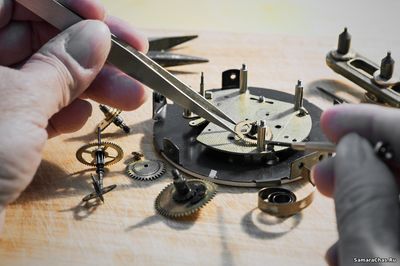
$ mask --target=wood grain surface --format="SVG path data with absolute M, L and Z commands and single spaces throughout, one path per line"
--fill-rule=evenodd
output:
M 78 132 L 49 140 L 43 155 L 43 161 L 32 183 L 16 202 L 8 207 L 3 235 L 0 241 L 0 265 L 324 265 L 324 253 L 337 239 L 333 202 L 318 193 L 312 205 L 299 214 L 287 219 L 277 219 L 260 212 L 257 208 L 257 190 L 219 186 L 218 193 L 214 200 L 195 217 L 178 222 L 166 219 L 156 214 L 153 207 L 155 196 L 172 180 L 169 173 L 155 182 L 133 181 L 124 175 L 125 161 L 130 158 L 130 152 L 137 151 L 144 153 L 147 159 L 160 158 L 153 149 L 152 135 L 151 100 L 134 112 L 124 112 L 123 116 L 133 131 L 128 135 L 112 125 L 104 133 L 104 140 L 113 142 L 121 146 L 125 152 L 124 160 L 110 168 L 105 180 L 105 185 L 118 184 L 116 190 L 106 195 L 104 204 L 82 204 L 81 199 L 92 190 L 90 178 L 91 169 L 79 163 L 75 158 L 75 151 L 84 144 L 95 141 L 94 127 L 103 118 L 95 103 L 93 114 L 86 126 Z M 336 36 L 295 37 L 290 35 L 230 33 L 200 31 L 200 38 L 176 50 L 180 53 L 210 58 L 210 63 L 176 68 L 173 73 L 197 90 L 201 71 L 205 72 L 207 89 L 220 87 L 222 71 L 231 68 L 239 68 L 245 62 L 249 70 L 249 84 L 293 93 L 297 79 L 301 79 L 306 83 L 305 98 L 325 109 L 331 106 L 331 101 L 314 89 L 318 85 L 328 89 L 336 89 L 339 95 L 356 102 L 362 91 L 331 71 L 325 64 L 325 54 L 336 45 Z M 363 49 L 374 58 L 378 57 L 385 44 L 374 42 L 374 38 L 363 37 L 364 43 Z M 148 31 L 149 36 L 184 34 L 194 32 Z M 398 48 L 400 42 L 394 42 Z

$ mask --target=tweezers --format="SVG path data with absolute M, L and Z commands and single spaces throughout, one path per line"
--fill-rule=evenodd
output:
M 236 125 L 235 121 L 199 94 L 186 85 L 155 62 L 145 55 L 120 40 L 115 35 L 111 35 L 112 43 L 107 62 L 113 65 L 128 75 L 154 90 L 160 93 L 182 107 L 189 110 L 210 122 L 215 124 L 235 134 L 234 127 Z M 84 19 L 68 8 L 56 0 L 15 0 L 20 4 L 58 29 L 62 31 Z

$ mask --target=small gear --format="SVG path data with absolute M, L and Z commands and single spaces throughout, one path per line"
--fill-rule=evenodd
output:
M 140 161 L 134 162 L 128 165 L 126 171 L 128 175 L 128 176 L 134 179 L 142 181 L 151 181 L 156 179 L 162 176 L 165 172 L 165 167 L 164 162 L 160 161 L 142 160 L 144 161 Z
M 76 159 L 83 164 L 90 166 L 96 166 L 96 151 L 99 147 L 99 143 L 91 143 L 81 147 L 76 153 Z M 109 142 L 102 142 L 100 146 L 104 149 L 105 159 L 106 159 L 104 165 L 106 166 L 114 164 L 120 161 L 123 157 L 123 151 L 121 147 L 113 143 Z
M 257 121 L 256 121 L 245 120 L 240 122 L 235 126 L 234 131 L 235 131 L 237 135 L 235 137 L 236 144 L 237 144 L 245 146 L 256 146 L 257 144 Z M 265 135 L 266 140 L 271 140 L 272 138 L 272 132 L 270 128 L 268 126 L 266 137 Z
M 197 212 L 209 202 L 216 194 L 216 185 L 210 182 L 202 180 L 186 180 L 177 170 L 173 170 L 172 172 L 174 176 L 174 182 L 163 189 L 157 197 L 155 201 L 155 208 L 159 214 L 169 218 L 178 219 L 187 216 L 189 216 Z

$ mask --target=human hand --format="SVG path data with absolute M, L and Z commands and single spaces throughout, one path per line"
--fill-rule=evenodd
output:
M 400 126 L 398 122 L 400 118 L 400 110 L 397 109 L 364 104 L 360 105 L 341 105 L 324 112 L 321 118 L 321 127 L 330 140 L 338 144 L 335 157 L 325 160 L 313 168 L 312 175 L 316 185 L 320 192 L 327 196 L 334 197 L 339 237 L 339 241 L 329 249 L 326 258 L 329 265 L 354 265 L 354 258 L 395 258 L 400 261 L 400 223 L 399 200 L 399 181 L 400 171 L 400 152 Z M 389 144 L 395 155 L 395 159 L 387 165 L 379 158 L 375 154 L 371 145 L 379 141 L 383 141 Z
M 104 65 L 110 49 L 110 30 L 121 39 L 137 49 L 145 52 L 149 46 L 147 40 L 122 21 L 105 15 L 104 9 L 96 0 L 67 0 L 61 1 L 83 17 L 96 20 L 89 20 L 78 23 L 58 35 L 57 30 L 12 0 L 1 0 L 0 5 L 0 121 L 0 195 L 0 217 L 3 208 L 18 197 L 30 182 L 40 163 L 42 157 L 41 152 L 48 138 L 64 133 L 75 131 L 83 126 L 92 113 L 91 104 L 83 99 L 87 98 L 125 110 L 134 110 L 145 101 L 145 93 L 142 85 L 110 65 Z

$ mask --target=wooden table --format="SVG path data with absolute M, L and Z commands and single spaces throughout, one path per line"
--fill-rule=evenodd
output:
M 92 191 L 89 169 L 75 159 L 75 151 L 84 144 L 95 141 L 93 129 L 103 116 L 94 104 L 94 113 L 87 125 L 78 132 L 50 140 L 43 154 L 43 161 L 32 183 L 17 201 L 8 207 L 4 231 L 0 244 L 0 265 L 185 265 L 323 265 L 325 252 L 337 239 L 333 202 L 318 193 L 312 205 L 301 213 L 288 219 L 274 219 L 266 216 L 257 209 L 257 190 L 219 186 L 217 197 L 194 218 L 179 222 L 166 219 L 156 214 L 153 207 L 155 196 L 172 180 L 169 172 L 162 178 L 153 182 L 131 181 L 124 173 L 125 164 L 121 162 L 110 168 L 110 172 L 105 179 L 105 185 L 118 184 L 117 189 L 105 196 L 105 204 L 85 206 L 81 203 L 82 197 Z M 231 68 L 238 68 L 245 62 L 249 70 L 249 84 L 293 93 L 296 81 L 300 78 L 306 83 L 305 97 L 322 108 L 328 108 L 332 103 L 315 90 L 316 85 L 337 89 L 341 95 L 352 99 L 360 94 L 360 90 L 331 71 L 325 64 L 325 54 L 336 45 L 336 36 L 320 36 L 294 37 L 287 35 L 266 34 L 224 33 L 200 31 L 200 38 L 181 48 L 176 52 L 208 57 L 211 63 L 176 68 L 174 73 L 187 83 L 198 89 L 200 70 L 205 72 L 206 88 L 220 88 L 222 71 Z M 133 131 L 127 136 L 120 129 L 110 126 L 104 135 L 104 140 L 115 142 L 124 149 L 126 160 L 133 151 L 143 152 L 148 159 L 159 158 L 153 149 L 151 110 L 150 100 L 140 110 L 122 114 Z M 363 48 L 374 56 L 385 46 L 371 37 Z M 148 35 L 182 34 L 194 32 L 148 31 Z M 398 40 L 389 47 L 400 47 Z

